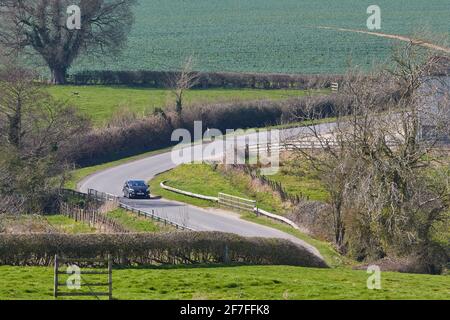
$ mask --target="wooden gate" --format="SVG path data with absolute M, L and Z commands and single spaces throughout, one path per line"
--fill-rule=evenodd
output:
M 98 299 L 101 297 L 107 297 L 112 301 L 112 260 L 110 254 L 106 259 L 66 258 L 55 255 L 54 264 L 54 297 L 95 297 Z M 80 287 L 74 286 L 69 283 L 69 277 L 77 277 Z M 108 280 L 88 279 L 94 276 L 105 276 Z M 68 277 L 65 283 L 61 281 L 64 276 Z M 66 270 L 62 270 L 63 265 L 67 267 Z M 103 291 L 98 290 L 98 288 L 102 288 L 106 289 Z M 72 270 L 67 270 L 69 267 Z

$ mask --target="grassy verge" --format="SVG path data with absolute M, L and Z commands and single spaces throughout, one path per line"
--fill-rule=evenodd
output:
M 65 233 L 74 234 L 89 233 L 93 233 L 97 230 L 95 228 L 91 227 L 87 224 L 80 222 L 78 222 L 70 218 L 63 215 L 53 215 L 45 217 L 49 224 L 53 227 L 60 232 Z
M 140 114 L 146 114 L 151 112 L 157 107 L 163 107 L 167 105 L 174 105 L 174 97 L 171 90 L 120 86 L 68 86 L 52 86 L 47 88 L 50 94 L 56 98 L 69 102 L 79 108 L 82 113 L 90 117 L 97 126 L 104 125 L 114 114 L 122 109 L 131 111 Z M 207 89 L 203 90 L 190 90 L 186 93 L 185 102 L 187 105 L 205 103 L 222 103 L 238 101 L 269 100 L 274 101 L 303 96 L 310 93 L 328 93 L 328 90 L 307 91 L 301 90 L 269 90 L 247 89 Z
M 386 272 L 382 274 L 382 290 L 367 290 L 366 283 L 368 276 L 366 272 L 347 269 L 319 269 L 279 266 L 246 266 L 226 267 L 218 266 L 212 267 L 199 266 L 195 267 L 170 267 L 164 268 L 113 270 L 113 295 L 117 299 L 265 299 L 284 300 L 311 299 L 448 299 L 448 276 L 415 275 Z M 44 267 L 18 267 L 0 266 L 0 299 L 53 299 L 53 269 Z
M 165 226 L 153 221 L 146 218 L 137 216 L 137 215 L 122 209 L 117 209 L 108 213 L 107 212 L 107 216 L 113 219 L 126 228 L 131 231 L 136 232 L 150 232 L 154 233 L 159 232 L 166 232 L 174 230 L 169 227 L 170 226 Z

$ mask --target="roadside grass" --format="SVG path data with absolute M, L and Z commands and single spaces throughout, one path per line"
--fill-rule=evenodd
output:
M 218 207 L 217 203 L 210 201 L 190 197 L 179 194 L 163 189 L 160 185 L 161 182 L 166 181 L 166 185 L 184 190 L 209 196 L 213 196 L 217 197 L 219 190 L 226 191 L 235 196 L 245 196 L 245 195 L 235 190 L 225 178 L 218 175 L 206 164 L 199 164 L 195 165 L 182 165 L 156 176 L 149 183 L 150 188 L 152 195 L 162 196 L 164 198 L 171 200 L 187 203 L 196 206 L 205 208 L 208 207 Z
M 63 215 L 48 215 L 50 216 L 45 216 L 45 218 L 51 226 L 55 228 L 58 231 L 64 233 L 72 234 L 95 233 L 96 229 L 92 227 L 85 223 L 75 221 L 75 220 L 70 218 Z
M 122 109 L 129 110 L 138 114 L 147 114 L 152 112 L 157 107 L 164 107 L 168 105 L 174 105 L 174 97 L 170 89 L 159 89 L 140 87 L 114 86 L 103 86 L 99 85 L 85 86 L 77 86 L 67 85 L 65 86 L 49 86 L 48 91 L 54 97 L 61 100 L 67 101 L 77 107 L 84 114 L 90 117 L 96 126 L 101 126 L 107 123 L 114 113 Z M 281 89 L 273 90 L 251 89 L 195 89 L 186 92 L 185 101 L 186 105 L 205 103 L 224 103 L 238 101 L 269 100 L 277 101 L 295 97 L 300 97 L 307 94 L 328 93 L 329 90 L 297 90 Z
M 165 226 L 156 222 L 143 217 L 140 217 L 135 214 L 120 208 L 107 213 L 107 216 L 115 220 L 121 225 L 127 229 L 133 232 L 147 232 L 151 233 L 162 232 L 167 232 L 175 230 L 167 226 Z
M 91 233 L 95 233 L 96 229 L 85 223 L 75 221 L 75 220 L 63 215 L 38 215 L 24 214 L 22 215 L 2 215 L 0 218 L 0 233 L 18 234 L 23 233 L 29 234 L 32 233 L 51 233 L 56 232 L 72 234 Z
M 364 271 L 345 269 L 319 269 L 284 266 L 201 266 L 181 266 L 127 269 L 114 269 L 113 274 L 113 297 L 120 300 L 133 299 L 167 300 L 180 299 L 186 300 L 214 299 L 251 300 L 255 299 L 268 300 L 371 299 L 389 300 L 394 299 L 449 299 L 448 276 L 436 276 L 383 272 L 381 276 L 382 290 L 368 290 L 366 285 L 368 274 Z M 45 300 L 53 300 L 53 269 L 49 267 L 22 267 L 0 266 L 0 300 L 16 299 Z

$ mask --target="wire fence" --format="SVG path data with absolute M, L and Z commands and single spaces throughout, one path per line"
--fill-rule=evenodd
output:
M 159 214 L 155 213 L 155 210 L 152 209 L 150 212 L 140 210 L 126 204 L 120 202 L 120 197 L 107 193 L 98 191 L 93 189 L 88 189 L 88 196 L 99 201 L 118 203 L 117 204 L 118 207 L 143 217 L 148 218 L 166 225 L 175 227 L 176 229 L 183 230 L 194 231 L 193 229 L 187 226 L 187 222 L 181 223 L 176 222 L 168 218 L 164 218 Z
M 126 228 L 121 225 L 121 224 L 110 218 L 98 208 L 93 207 L 89 208 L 81 208 L 77 206 L 66 203 L 61 203 L 60 208 L 60 213 L 76 221 L 85 223 L 101 232 L 114 233 L 126 233 L 131 232 Z

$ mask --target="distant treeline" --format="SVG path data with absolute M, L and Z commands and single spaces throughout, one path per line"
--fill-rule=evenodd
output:
M 198 72 L 198 83 L 193 87 L 202 89 L 213 88 L 240 88 L 263 89 L 308 89 L 329 88 L 332 82 L 339 81 L 343 77 L 338 75 L 305 75 L 283 74 L 234 73 L 210 73 Z M 157 88 L 164 88 L 169 86 L 170 80 L 176 78 L 179 72 L 147 71 L 83 71 L 68 76 L 67 83 L 77 85 L 119 85 L 142 86 Z

